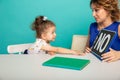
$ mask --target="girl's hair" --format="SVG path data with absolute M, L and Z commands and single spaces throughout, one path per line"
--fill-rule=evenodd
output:
M 120 19 L 120 15 L 119 2 L 118 0 L 91 0 L 90 3 L 90 7 L 92 3 L 93 5 L 94 3 L 97 7 L 101 7 L 102 6 L 106 11 L 110 12 L 111 17 L 112 21 L 119 21 Z
M 38 16 L 35 20 L 32 25 L 32 30 L 35 30 L 36 32 L 36 36 L 37 38 L 41 38 L 41 34 L 45 32 L 49 27 L 53 27 L 54 26 L 55 28 L 55 24 L 51 21 L 46 18 L 48 17 L 42 16 Z

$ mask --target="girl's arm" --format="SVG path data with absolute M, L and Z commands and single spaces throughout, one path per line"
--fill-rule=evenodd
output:
M 67 53 L 76 54 L 80 55 L 81 54 L 80 51 L 77 51 L 64 48 L 58 47 L 54 47 L 50 45 L 45 45 L 47 46 L 42 46 L 42 48 L 40 49 L 45 50 L 49 52 L 50 50 L 50 52 L 61 53 Z

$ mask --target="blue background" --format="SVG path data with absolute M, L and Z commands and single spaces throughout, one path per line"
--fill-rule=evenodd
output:
M 50 44 L 61 47 L 69 48 L 70 50 L 72 41 L 72 36 L 75 34 L 87 35 L 90 23 L 94 21 L 93 17 L 92 16 L 92 11 L 91 11 L 89 3 L 90 3 L 90 0 L 0 0 L 0 53 L 3 54 L 7 53 L 7 46 L 13 44 L 31 43 L 35 41 L 35 32 L 30 29 L 31 25 L 35 18 L 36 17 L 40 15 L 44 15 L 48 17 L 48 19 L 52 20 L 56 25 L 56 35 L 57 33 L 56 40 Z M 79 43 L 78 45 L 80 45 Z

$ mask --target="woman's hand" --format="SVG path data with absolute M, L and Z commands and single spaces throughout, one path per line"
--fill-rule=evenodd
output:
M 108 62 L 112 62 L 116 61 L 120 59 L 120 51 L 117 51 L 110 48 L 110 51 L 106 53 L 102 54 L 102 57 L 103 61 Z
M 88 47 L 86 47 L 85 50 L 85 54 L 88 53 L 92 52 L 90 51 L 92 50 Z

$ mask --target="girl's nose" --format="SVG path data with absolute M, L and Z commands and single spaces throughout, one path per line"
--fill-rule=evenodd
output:
M 56 37 L 56 33 L 54 33 L 55 38 Z

